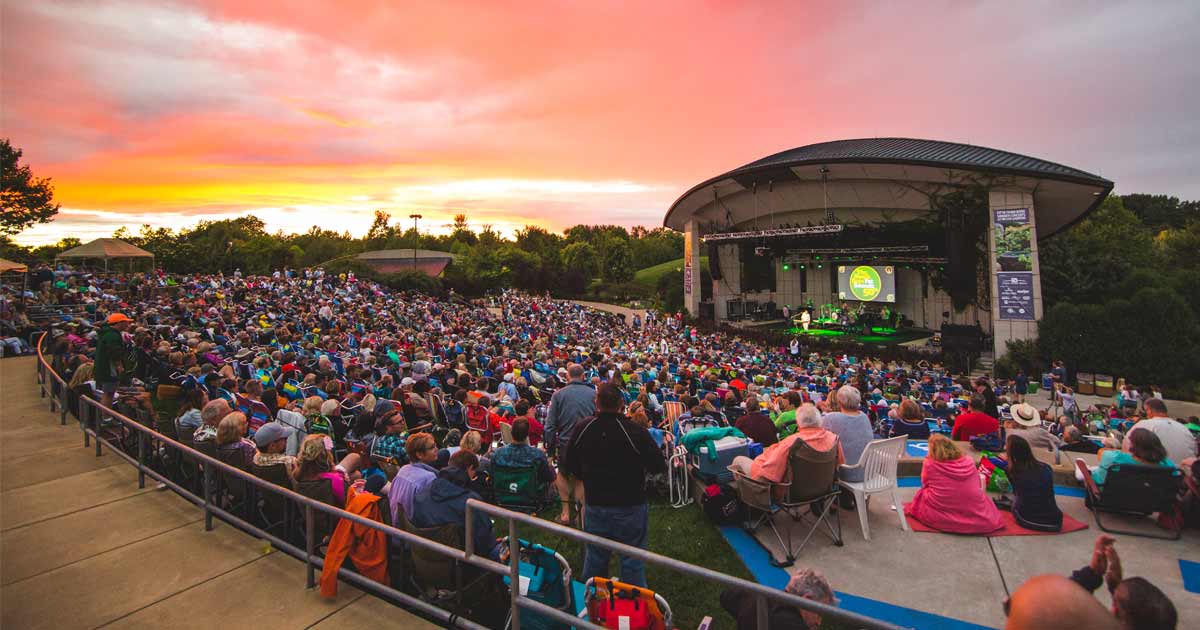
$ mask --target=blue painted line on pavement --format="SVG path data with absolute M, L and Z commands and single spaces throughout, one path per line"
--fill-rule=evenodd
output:
M 839 601 L 839 607 L 904 627 L 926 630 L 988 630 L 988 627 L 851 594 L 841 591 L 835 591 Z M 752 537 L 739 527 L 721 527 L 721 533 L 759 583 L 775 588 L 784 589 L 791 575 L 785 570 L 771 565 L 769 553 Z

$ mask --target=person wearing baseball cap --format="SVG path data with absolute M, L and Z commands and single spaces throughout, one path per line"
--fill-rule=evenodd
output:
M 295 457 L 286 455 L 287 440 L 295 430 L 277 421 L 272 421 L 261 426 L 255 433 L 253 439 L 258 450 L 253 459 L 254 465 L 264 467 L 283 464 L 287 470 L 289 477 L 294 474 L 296 466 Z
M 1061 439 L 1047 430 L 1042 425 L 1040 413 L 1031 405 L 1027 403 L 1022 403 L 1011 406 L 1010 411 L 1010 417 L 1005 423 L 1008 436 L 1016 435 L 1024 438 L 1032 449 L 1050 451 L 1063 445 Z
M 124 334 L 132 321 L 129 317 L 121 313 L 112 313 L 106 319 L 97 336 L 97 343 L 94 361 L 94 376 L 97 386 L 102 392 L 101 404 L 106 408 L 112 408 L 114 395 L 124 373 L 128 354 L 124 338 Z

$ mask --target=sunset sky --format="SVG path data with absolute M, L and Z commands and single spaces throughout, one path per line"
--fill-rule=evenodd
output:
M 658 226 L 671 201 L 701 179 L 783 149 L 831 139 L 896 135 L 966 142 L 1034 155 L 1103 175 L 1117 183 L 1118 192 L 1153 192 L 1200 199 L 1200 2 L 645 2 L 329 2 L 165 1 L 63 2 L 5 1 L 0 19 L 0 134 L 21 148 L 36 174 L 53 177 L 63 210 L 54 223 L 28 230 L 16 240 L 28 244 L 108 235 L 121 225 L 190 226 L 198 221 L 254 213 L 273 230 L 302 231 L 313 225 L 363 234 L 377 208 L 409 223 L 410 212 L 423 213 L 422 230 L 442 230 L 456 212 L 505 232 L 529 222 L 558 230 L 579 222 Z

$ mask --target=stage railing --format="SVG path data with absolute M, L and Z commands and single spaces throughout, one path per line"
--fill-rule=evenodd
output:
M 557 536 L 600 547 L 700 579 L 749 592 L 757 598 L 757 628 L 767 630 L 769 602 L 789 605 L 864 629 L 899 630 L 899 626 L 642 549 L 637 548 L 477 500 L 469 500 L 466 508 L 465 549 L 461 550 L 340 509 L 265 480 L 195 450 L 120 413 L 85 395 L 79 397 L 81 413 L 76 418 L 82 429 L 85 448 L 94 440 L 95 456 L 102 456 L 102 446 L 138 469 L 138 488 L 144 488 L 148 476 L 204 510 L 205 531 L 212 531 L 214 516 L 305 562 L 308 588 L 316 587 L 316 570 L 324 568 L 324 559 L 318 554 L 314 518 L 317 511 L 380 531 L 391 538 L 509 578 L 512 585 L 520 584 L 518 523 Z M 304 513 L 305 547 L 301 549 L 283 537 L 263 528 L 219 506 L 215 495 L 217 475 L 239 479 L 259 492 L 275 494 Z M 357 587 L 420 612 L 448 627 L 482 630 L 486 627 L 414 596 L 379 583 L 342 567 L 337 577 Z M 473 517 L 477 511 L 508 521 L 508 565 L 477 555 L 473 542 Z M 147 460 L 152 448 L 170 448 L 201 467 L 204 488 L 199 494 L 152 468 Z M 47 362 L 42 346 L 47 336 L 44 332 L 37 342 L 36 376 L 42 398 L 48 398 L 49 409 L 58 412 L 63 426 L 70 412 L 67 383 Z M 509 616 L 513 630 L 520 630 L 520 609 L 527 609 L 579 628 L 606 630 L 600 626 L 520 594 L 520 589 L 510 589 Z M 104 415 L 107 428 L 115 427 L 114 422 L 137 433 L 137 456 L 133 456 L 105 437 L 101 419 Z

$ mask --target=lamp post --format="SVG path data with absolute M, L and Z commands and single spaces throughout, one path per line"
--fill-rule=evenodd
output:
M 418 220 L 422 218 L 422 215 L 418 214 L 410 214 L 409 218 L 413 219 L 414 225 L 414 235 L 418 244 L 419 242 L 419 234 L 417 224 Z M 416 249 L 415 245 L 412 249 L 412 261 L 413 271 L 416 271 Z

